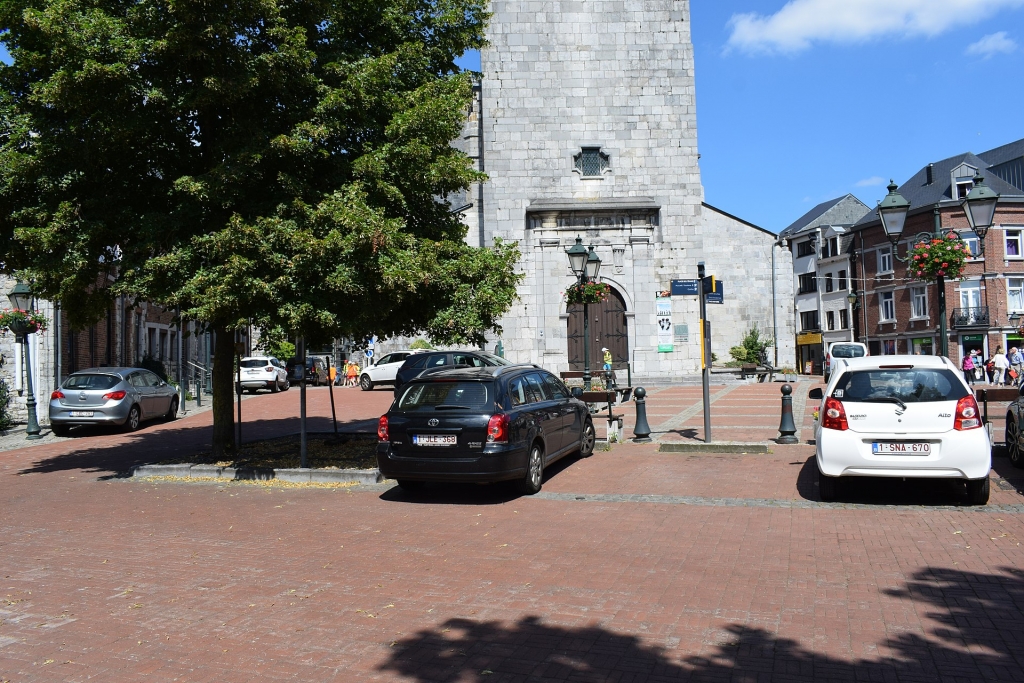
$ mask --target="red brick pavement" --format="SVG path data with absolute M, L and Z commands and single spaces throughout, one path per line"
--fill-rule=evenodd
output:
M 629 444 L 551 468 L 541 496 L 517 499 L 501 487 L 435 487 L 414 498 L 388 488 L 306 489 L 99 479 L 132 458 L 126 452 L 198 445 L 209 417 L 199 416 L 174 425 L 153 426 L 132 437 L 106 435 L 0 454 L 0 680 L 19 681 L 472 681 L 889 680 L 1020 680 L 1022 664 L 1024 501 L 1020 479 L 993 490 L 993 502 L 1015 507 L 987 511 L 935 506 L 956 499 L 952 486 L 892 483 L 851 487 L 840 506 L 816 505 L 809 446 L 780 447 L 770 456 L 685 456 Z M 252 432 L 294 430 L 294 392 L 247 401 L 251 416 L 265 418 Z M 348 392 L 339 399 L 348 418 L 375 417 L 388 401 L 387 392 Z M 666 496 L 646 502 L 619 498 L 620 493 Z M 1013 478 L 999 458 L 997 472 Z

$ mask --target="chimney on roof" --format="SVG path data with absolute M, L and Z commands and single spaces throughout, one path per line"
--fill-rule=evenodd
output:
M 926 170 L 926 184 L 930 186 L 933 182 L 934 176 L 933 172 L 934 170 L 934 163 L 929 163 Z

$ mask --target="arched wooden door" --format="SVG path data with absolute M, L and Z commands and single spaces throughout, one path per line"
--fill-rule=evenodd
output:
M 603 364 L 601 347 L 607 347 L 612 353 L 614 369 L 625 369 L 629 359 L 628 342 L 628 333 L 625 301 L 613 287 L 607 300 L 601 303 L 588 305 L 590 345 L 590 367 L 592 375 L 601 372 Z M 571 371 L 584 371 L 583 305 L 575 304 L 568 307 L 569 318 L 567 324 L 568 357 Z

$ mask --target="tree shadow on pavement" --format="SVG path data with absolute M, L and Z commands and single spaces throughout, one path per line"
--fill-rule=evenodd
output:
M 46 473 L 73 470 L 104 474 L 104 479 L 129 476 L 132 468 L 139 465 L 163 462 L 174 459 L 184 463 L 190 455 L 211 451 L 212 426 L 174 422 L 170 423 L 147 423 L 136 433 L 120 435 L 106 430 L 92 430 L 82 433 L 79 438 L 58 442 L 66 451 L 33 462 L 31 466 L 22 469 L 19 474 Z M 243 443 L 293 434 L 298 430 L 298 418 L 288 418 L 243 422 Z M 330 417 L 309 417 L 306 428 L 311 432 L 329 432 L 334 428 Z M 351 429 L 366 421 L 356 420 L 344 423 L 339 420 L 339 430 Z
M 844 503 L 888 505 L 916 505 L 931 506 L 968 505 L 964 480 L 912 478 L 907 479 L 887 477 L 839 477 L 836 502 Z M 818 472 L 815 457 L 810 456 L 800 471 L 797 482 L 797 491 L 804 500 L 821 501 L 818 484 Z
M 924 634 L 903 632 L 887 637 L 880 632 L 877 659 L 821 655 L 823 644 L 841 648 L 848 643 L 817 640 L 810 644 L 779 637 L 765 629 L 734 623 L 706 636 L 701 653 L 674 650 L 675 643 L 691 634 L 677 633 L 666 648 L 601 626 L 567 627 L 546 624 L 539 616 L 525 616 L 513 624 L 458 618 L 398 640 L 379 669 L 419 683 L 492 683 L 496 681 L 609 683 L 623 681 L 650 683 L 690 681 L 786 681 L 798 683 L 828 680 L 903 681 L 1020 680 L 1024 661 L 1019 653 L 1024 624 L 1024 582 L 1019 571 L 1005 568 L 1001 574 L 979 574 L 941 569 L 925 569 L 914 574 L 904 588 L 884 592 L 895 600 L 911 600 L 934 608 L 926 616 L 938 624 Z

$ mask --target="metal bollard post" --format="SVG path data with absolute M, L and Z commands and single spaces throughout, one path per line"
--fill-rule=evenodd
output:
M 799 442 L 795 435 L 797 430 L 794 423 L 792 403 L 792 386 L 785 383 L 781 389 L 782 395 L 782 401 L 781 416 L 779 430 L 780 435 L 775 441 L 780 444 L 797 444 Z
M 642 387 L 637 387 L 634 393 L 636 408 L 636 422 L 633 430 L 634 434 L 633 443 L 649 443 L 653 440 L 650 437 L 651 430 L 648 424 L 646 413 L 646 406 L 645 402 L 646 390 Z

